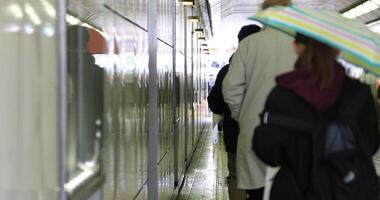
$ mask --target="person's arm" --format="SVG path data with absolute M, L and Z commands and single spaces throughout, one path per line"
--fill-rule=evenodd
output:
M 239 120 L 240 111 L 241 107 L 245 94 L 245 82 L 246 84 L 245 75 L 246 71 L 245 70 L 246 65 L 245 61 L 248 49 L 248 42 L 243 40 L 240 44 L 232 59 L 229 69 L 223 81 L 223 85 L 222 89 L 224 100 L 228 105 L 231 111 L 231 117 L 237 121 Z
M 372 155 L 376 153 L 379 147 L 380 143 L 379 126 L 379 122 L 375 107 L 375 103 L 371 95 L 371 92 L 369 86 L 366 86 L 367 94 L 365 102 L 363 102 L 364 107 L 361 110 L 359 117 L 359 125 L 362 131 L 360 132 L 364 136 L 369 152 Z
M 265 124 L 261 121 L 259 126 L 254 130 L 254 136 L 252 142 L 252 148 L 255 152 L 258 157 L 265 163 L 273 167 L 280 166 L 282 165 L 285 155 L 286 149 L 289 139 L 289 134 L 286 128 L 275 125 L 271 125 Z M 270 113 L 283 113 L 283 109 L 279 106 L 276 98 L 271 97 L 271 93 L 268 98 L 265 106 L 264 111 L 268 111 Z
M 224 66 L 219 72 L 216 79 L 215 83 L 210 92 L 207 98 L 209 107 L 211 111 L 215 114 L 223 114 L 224 110 L 224 104 L 222 92 L 222 82 L 227 72 L 228 68 L 228 66 Z

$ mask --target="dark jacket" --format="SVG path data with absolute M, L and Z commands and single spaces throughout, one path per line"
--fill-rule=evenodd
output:
M 359 90 L 365 90 L 362 92 L 367 93 L 362 106 L 358 115 L 358 125 L 368 145 L 368 151 L 373 155 L 377 150 L 379 146 L 379 138 L 377 126 L 377 118 L 374 105 L 369 86 L 363 84 L 355 80 L 349 78 L 343 73 L 331 91 L 319 91 L 315 89 L 309 76 L 305 76 L 306 72 L 287 74 L 284 81 L 281 77 L 277 79 L 277 86 L 272 90 L 267 99 L 264 110 L 266 111 L 279 113 L 300 118 L 312 119 L 322 114 L 327 119 L 335 115 L 340 106 L 349 104 Z M 270 166 L 282 166 L 274 181 L 271 191 L 271 200 L 292 200 L 299 199 L 299 194 L 305 194 L 309 184 L 312 165 L 312 143 L 310 134 L 300 133 L 289 128 L 280 127 L 275 125 L 269 125 L 261 123 L 255 130 L 253 141 L 253 149 L 260 159 Z M 278 175 L 283 178 L 277 179 Z
M 210 92 L 207 99 L 208 103 L 210 109 L 213 113 L 223 115 L 223 126 L 224 140 L 226 151 L 230 153 L 236 153 L 238 135 L 239 133 L 239 127 L 238 122 L 231 118 L 231 113 L 227 105 L 224 101 L 222 91 L 222 83 L 224 78 L 228 71 L 229 63 L 220 70 L 217 76 L 215 83 Z

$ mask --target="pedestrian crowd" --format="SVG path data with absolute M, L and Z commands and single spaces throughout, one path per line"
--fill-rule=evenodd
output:
M 372 158 L 379 148 L 380 140 L 378 129 L 378 94 L 373 95 L 370 86 L 348 76 L 344 68 L 337 60 L 345 49 L 333 39 L 329 40 L 307 32 L 302 28 L 294 28 L 294 34 L 285 34 L 280 30 L 282 24 L 268 24 L 264 22 L 262 27 L 254 24 L 243 26 L 238 34 L 239 43 L 228 64 L 221 68 L 208 97 L 209 108 L 214 114 L 223 115 L 222 127 L 228 163 L 229 174 L 227 178 L 229 197 L 234 200 L 364 200 L 379 200 L 379 184 Z M 291 0 L 265 0 L 262 5 L 263 12 L 289 8 L 293 6 Z

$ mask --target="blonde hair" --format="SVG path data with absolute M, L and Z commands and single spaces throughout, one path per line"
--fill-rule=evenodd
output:
M 262 8 L 263 10 L 273 6 L 290 6 L 292 5 L 291 0 L 265 0 L 262 5 Z

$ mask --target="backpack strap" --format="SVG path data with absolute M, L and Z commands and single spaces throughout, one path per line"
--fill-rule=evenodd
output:
M 314 124 L 312 120 L 304 119 L 296 117 L 286 115 L 279 113 L 275 113 L 267 111 L 261 114 L 262 122 L 263 124 L 276 125 L 284 127 L 291 128 L 301 131 L 309 131 L 313 130 Z

